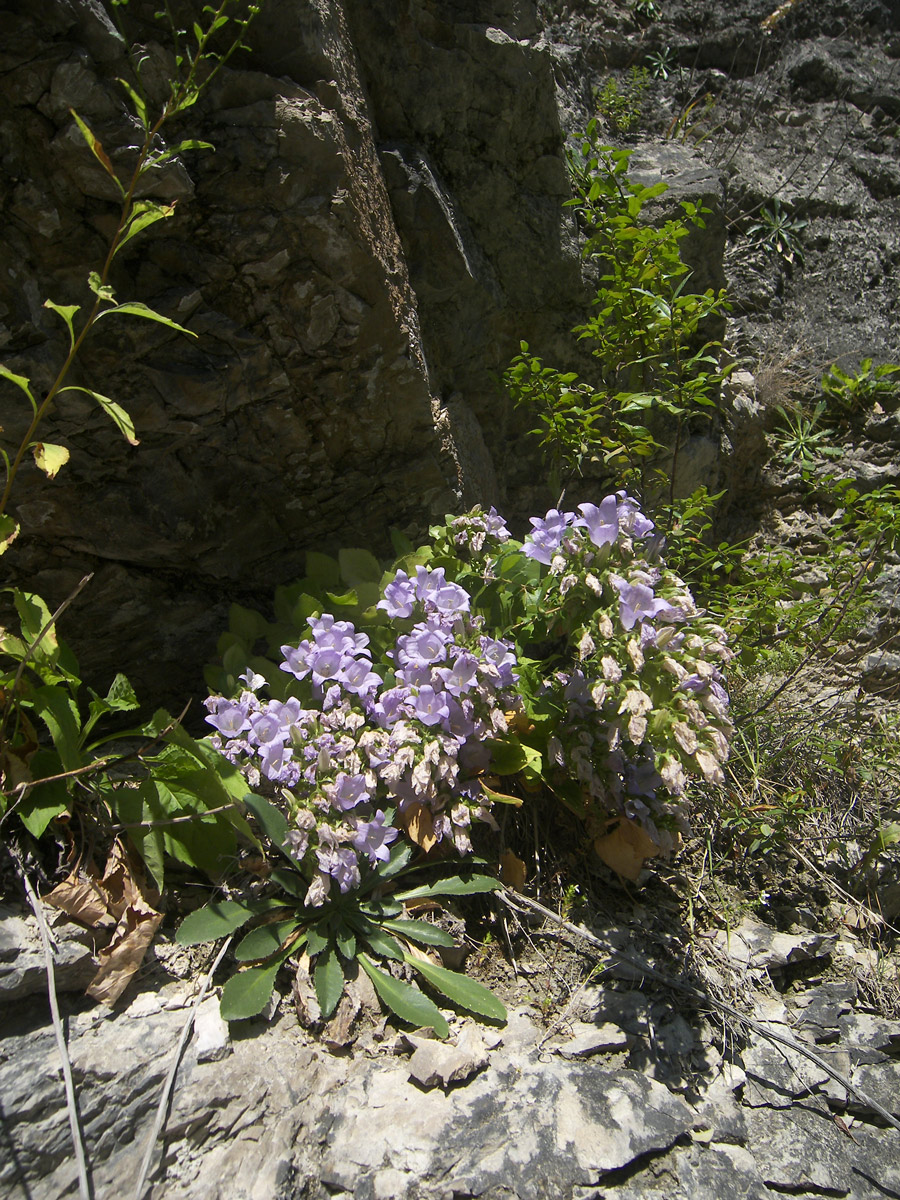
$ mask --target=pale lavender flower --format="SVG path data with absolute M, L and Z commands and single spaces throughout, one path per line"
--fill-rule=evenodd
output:
M 358 886 L 361 880 L 359 867 L 356 852 L 349 848 L 317 849 L 316 854 L 320 870 L 329 875 L 337 882 L 341 892 L 345 893 Z
M 615 496 L 611 495 L 604 498 L 599 506 L 589 503 L 582 503 L 578 507 L 583 516 L 575 523 L 586 529 L 591 540 L 598 549 L 616 542 L 619 530 L 619 507 Z
M 641 538 L 651 533 L 654 528 L 654 522 L 645 516 L 641 511 L 637 501 L 620 490 L 617 494 L 619 502 L 618 516 L 620 529 L 625 533 L 634 538 Z
M 333 785 L 326 786 L 325 791 L 334 807 L 341 811 L 345 812 L 370 799 L 370 795 L 364 775 L 348 775 L 343 772 L 339 772 Z
M 399 831 L 392 826 L 385 824 L 385 812 L 377 809 L 371 821 L 358 821 L 352 843 L 357 853 L 367 855 L 372 865 L 379 861 L 386 862 L 390 856 L 389 845 L 395 841 L 399 835 Z
M 451 667 L 439 668 L 436 671 L 446 690 L 454 696 L 458 696 L 470 690 L 477 682 L 477 673 L 478 663 L 476 658 L 468 653 L 460 653 Z
M 371 661 L 365 657 L 346 662 L 341 672 L 340 679 L 347 691 L 365 697 L 372 695 L 383 682 L 381 677 L 373 671 Z
M 384 588 L 384 598 L 375 606 L 385 612 L 390 619 L 406 618 L 411 615 L 416 599 L 415 585 L 404 571 L 398 570 L 393 581 Z
M 644 620 L 668 611 L 670 607 L 666 601 L 655 596 L 651 587 L 643 582 L 631 583 L 619 576 L 610 573 L 609 580 L 619 593 L 620 607 L 620 621 L 625 630 L 630 631 L 638 620 Z
M 545 565 L 550 565 L 567 529 L 575 520 L 575 512 L 561 513 L 557 510 L 551 508 L 543 519 L 535 517 L 530 518 L 533 529 L 523 544 L 523 553 Z
M 444 692 L 436 692 L 433 687 L 427 685 L 420 688 L 414 702 L 415 716 L 426 725 L 433 726 L 449 719 L 449 710 L 447 697 Z
M 211 697 L 216 703 L 215 710 L 210 712 L 204 719 L 209 723 L 220 733 L 229 738 L 236 737 L 242 732 L 250 728 L 248 709 L 247 705 L 225 700 L 220 697 Z

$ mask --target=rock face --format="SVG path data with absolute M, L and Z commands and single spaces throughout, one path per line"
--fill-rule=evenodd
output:
M 222 1023 L 215 997 L 204 999 L 177 1077 L 172 1107 L 147 1195 L 155 1200 L 350 1200 L 436 1200 L 463 1195 L 492 1200 L 638 1200 L 657 1195 L 672 1199 L 835 1195 L 854 1200 L 895 1193 L 900 1185 L 899 1133 L 873 1123 L 872 1113 L 819 1066 L 754 1034 L 744 1044 L 682 1003 L 611 980 L 577 989 L 567 1010 L 547 1028 L 534 1007 L 518 1006 L 503 1029 L 487 1029 L 452 1016 L 449 1043 L 369 1027 L 351 1050 L 331 1055 L 300 1027 L 288 995 L 269 1021 Z M 151 973 L 117 1014 L 69 1000 L 68 1040 L 95 1194 L 110 1196 L 136 1181 L 166 1073 L 197 986 L 171 956 L 167 983 Z M 805 1043 L 838 1072 L 897 1116 L 900 1025 L 866 1012 L 852 978 L 792 988 L 789 999 L 772 991 L 800 954 L 822 969 L 835 939 L 781 935 L 755 921 L 734 930 L 735 945 L 716 951 L 719 971 L 741 973 L 750 957 L 753 1015 L 769 1029 Z M 50 1200 L 76 1194 L 77 1185 L 54 1038 L 37 994 L 29 1002 L 3 1006 L 0 1028 L 0 1089 L 5 1153 L 0 1158 L 0 1195 Z M 9 962 L 30 954 L 33 919 L 9 915 L 0 924 L 0 943 Z
M 153 198 L 179 202 L 176 215 L 121 251 L 112 278 L 119 298 L 146 302 L 199 335 L 194 341 L 137 319 L 101 327 L 81 355 L 72 381 L 125 403 L 142 443 L 130 448 L 84 393 L 62 395 L 45 432 L 71 449 L 71 462 L 52 483 L 25 467 L 13 500 L 25 532 L 8 560 L 18 581 L 57 604 L 88 569 L 96 575 L 67 629 L 92 680 L 124 668 L 144 693 L 172 700 L 195 688 L 232 599 L 266 604 L 274 586 L 303 574 L 304 550 L 362 544 L 385 552 L 392 525 L 418 538 L 435 516 L 478 500 L 496 501 L 504 488 L 493 458 L 503 444 L 496 374 L 515 350 L 525 314 L 541 311 L 544 332 L 577 302 L 579 263 L 560 204 L 567 188 L 549 53 L 537 46 L 533 3 L 498 4 L 492 15 L 420 0 L 400 17 L 393 6 L 320 0 L 270 6 L 252 27 L 253 56 L 222 72 L 181 133 L 213 143 L 216 151 L 173 160 L 153 183 Z M 5 365 L 46 390 L 66 352 L 65 330 L 41 302 L 87 304 L 86 274 L 103 261 L 116 210 L 113 185 L 88 151 L 69 111 L 76 108 L 124 173 L 135 137 L 115 79 L 128 71 L 120 40 L 96 0 L 21 2 L 0 14 L 2 179 L 0 197 L 9 230 L 0 253 L 0 347 Z M 150 56 L 145 76 L 162 96 L 168 54 L 152 21 L 139 31 Z M 4 435 L 11 441 L 25 429 L 25 399 L 4 383 Z

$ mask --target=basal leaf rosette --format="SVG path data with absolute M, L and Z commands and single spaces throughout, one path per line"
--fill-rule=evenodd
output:
M 722 670 L 731 656 L 724 631 L 698 609 L 686 584 L 661 563 L 654 525 L 623 492 L 605 497 L 600 505 L 580 504 L 577 512 L 549 511 L 544 518 L 534 518 L 522 552 L 543 567 L 535 632 L 556 647 L 555 662 L 535 700 L 536 714 L 553 714 L 546 746 L 547 778 L 584 816 L 595 833 L 608 826 L 610 818 L 624 816 L 639 824 L 657 852 L 670 852 L 686 822 L 685 790 L 691 775 L 720 783 L 732 729 Z
M 505 712 L 515 708 L 516 659 L 511 642 L 484 634 L 482 617 L 472 613 L 470 593 L 446 578 L 444 570 L 417 566 L 413 577 L 398 569 L 386 585 L 378 606 L 396 635 L 374 659 L 369 635 L 327 613 L 309 619 L 306 639 L 283 647 L 281 669 L 295 677 L 297 694 L 282 701 L 261 697 L 264 679 L 250 670 L 241 678 L 246 688 L 234 699 L 211 695 L 206 702 L 215 746 L 242 770 L 253 788 L 267 785 L 279 789 L 289 808 L 288 850 L 310 881 L 304 904 L 320 907 L 332 895 L 357 889 L 366 871 L 388 860 L 391 844 L 404 835 L 426 850 L 446 842 L 462 855 L 471 852 L 470 829 L 473 821 L 494 822 L 478 776 L 489 761 L 488 742 L 507 732 Z

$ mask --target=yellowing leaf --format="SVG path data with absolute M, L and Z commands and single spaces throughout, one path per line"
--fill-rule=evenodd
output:
M 39 442 L 33 446 L 33 453 L 36 465 L 50 478 L 54 478 L 63 465 L 69 460 L 70 454 L 68 448 L 58 445 Z
M 20 530 L 20 525 L 12 517 L 7 514 L 2 514 L 0 517 L 0 554 L 4 553 L 16 538 Z

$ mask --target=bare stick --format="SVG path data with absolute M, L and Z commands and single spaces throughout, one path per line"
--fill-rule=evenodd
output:
M 811 1061 L 890 1125 L 900 1132 L 900 1122 L 886 1109 L 835 1069 L 820 1055 L 795 1039 L 776 1033 L 765 1025 L 747 1016 L 738 1009 L 705 993 L 699 988 L 654 969 L 646 963 L 619 950 L 582 927 L 565 920 L 538 902 L 510 889 L 500 888 L 494 894 L 514 909 L 518 907 L 532 910 L 551 920 L 570 933 L 601 949 L 605 953 L 640 972 L 643 976 L 692 996 L 699 1005 L 712 1008 L 736 1020 L 766 1039 L 794 1051 Z
M 183 1053 L 191 1034 L 197 1011 L 211 985 L 214 974 L 234 938 L 230 935 L 219 951 L 208 973 L 204 976 L 201 988 L 184 1024 L 162 1091 L 153 1128 L 148 1139 L 144 1157 L 134 1194 L 134 1200 L 142 1200 L 148 1177 L 156 1144 L 165 1124 L 172 1092 Z
M 52 1021 L 64 1079 L 68 1117 L 78 1171 L 80 1200 L 94 1200 L 89 1178 L 85 1150 L 79 1122 L 72 1071 L 59 1012 L 56 992 L 54 962 L 49 932 L 42 908 L 24 868 L 18 863 L 28 899 L 39 925 L 48 979 L 48 995 Z

